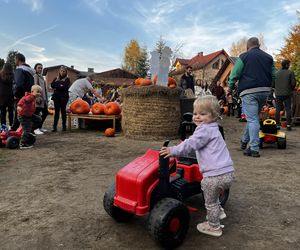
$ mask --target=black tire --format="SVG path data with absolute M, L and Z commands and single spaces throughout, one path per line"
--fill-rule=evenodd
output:
M 15 149 L 19 147 L 19 140 L 18 138 L 14 136 L 11 136 L 7 138 L 6 143 L 6 148 L 13 149 Z
M 186 235 L 189 228 L 189 223 L 190 217 L 189 212 L 186 206 L 181 202 L 175 199 L 170 198 L 166 198 L 161 200 L 155 205 L 151 211 L 149 216 L 148 227 L 148 231 L 152 238 L 159 244 L 163 247 L 168 249 L 172 249 L 178 247 L 184 240 Z
M 119 208 L 115 206 L 114 205 L 114 198 L 116 194 L 116 185 L 117 184 L 113 183 L 107 189 L 104 196 L 103 201 L 103 205 L 105 210 L 115 221 L 120 222 L 125 222 L 131 219 L 134 215 L 135 214 L 130 213 Z
M 221 193 L 219 197 L 219 201 L 221 206 L 224 207 L 229 197 L 229 193 L 230 191 L 229 189 L 225 189 L 227 190 L 223 190 L 225 191 Z
M 277 143 L 277 148 L 280 149 L 286 149 L 286 138 L 278 138 Z

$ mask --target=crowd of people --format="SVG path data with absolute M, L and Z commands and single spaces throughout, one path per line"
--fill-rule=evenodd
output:
M 32 68 L 27 64 L 25 56 L 18 52 L 15 57 L 16 68 L 15 71 L 10 63 L 5 63 L 0 72 L 0 107 L 1 127 L 6 127 L 10 130 L 14 131 L 18 129 L 20 125 L 23 127 L 23 134 L 21 140 L 20 148 L 30 148 L 34 146 L 29 143 L 29 134 L 34 135 L 40 135 L 47 131 L 43 126 L 45 120 L 48 115 L 48 106 L 49 100 L 46 82 L 42 76 L 43 68 L 42 64 L 38 63 Z M 54 105 L 54 115 L 52 132 L 57 132 L 57 128 L 60 117 L 62 121 L 62 131 L 66 131 L 66 124 L 67 110 L 70 103 L 76 99 L 83 99 L 97 101 L 101 102 L 118 100 L 120 96 L 117 89 L 110 90 L 106 99 L 103 97 L 101 89 L 93 87 L 93 74 L 89 75 L 85 78 L 75 80 L 72 86 L 68 74 L 66 66 L 61 66 L 56 77 L 50 84 L 52 91 L 51 100 Z M 6 122 L 8 116 L 8 124 Z

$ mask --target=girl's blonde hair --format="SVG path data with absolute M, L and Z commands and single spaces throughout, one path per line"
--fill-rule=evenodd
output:
M 199 110 L 199 109 L 207 112 L 210 113 L 214 121 L 215 121 L 218 119 L 220 112 L 220 107 L 218 101 L 216 97 L 211 95 L 205 95 L 207 96 L 198 97 L 194 102 L 193 106 L 194 110 Z
M 36 84 L 31 87 L 31 92 L 34 91 L 38 92 L 39 93 L 43 92 L 42 91 L 42 90 L 41 86 L 40 86 Z

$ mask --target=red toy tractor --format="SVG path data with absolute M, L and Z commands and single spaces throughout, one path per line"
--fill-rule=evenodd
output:
M 175 248 L 183 242 L 189 228 L 189 222 L 190 218 L 189 209 L 184 203 L 186 199 L 194 195 L 202 193 L 201 186 L 201 181 L 203 177 L 195 158 L 164 158 L 159 155 L 159 151 L 150 149 L 143 155 L 137 158 L 124 167 L 117 173 L 116 182 L 109 187 L 105 193 L 103 201 L 104 208 L 109 215 L 118 222 L 124 222 L 130 219 L 134 216 L 143 216 L 149 214 L 148 225 L 148 230 L 153 239 L 162 246 L 169 249 Z M 220 202 L 223 207 L 229 197 L 229 189 L 220 193 Z M 165 141 L 164 146 L 167 146 L 169 141 Z
M 2 130 L 0 134 L 0 147 L 6 146 L 6 148 L 13 149 L 15 149 L 19 147 L 21 137 L 22 137 L 23 130 L 21 126 L 15 131 L 10 131 L 7 129 L 2 129 Z M 34 144 L 35 140 L 35 137 L 32 135 L 30 138 L 31 142 L 29 143 Z

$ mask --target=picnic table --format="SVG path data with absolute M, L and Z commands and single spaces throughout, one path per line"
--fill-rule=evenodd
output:
M 77 114 L 69 113 L 67 114 L 68 124 L 68 128 L 71 132 L 72 127 L 71 124 L 71 119 L 74 118 L 81 119 L 98 120 L 110 120 L 112 121 L 113 129 L 116 130 L 116 121 L 117 119 L 121 119 L 121 115 L 103 115 L 85 114 Z

